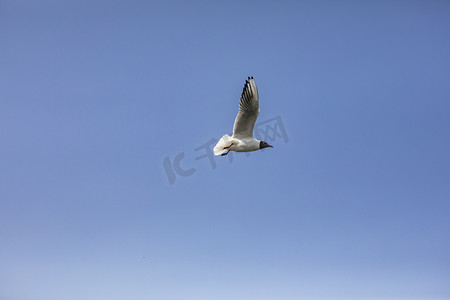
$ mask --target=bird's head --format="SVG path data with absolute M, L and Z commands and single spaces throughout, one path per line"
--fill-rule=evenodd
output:
M 274 147 L 268 144 L 268 143 L 264 141 L 260 141 L 260 149 L 266 148 L 269 147 L 273 148 Z

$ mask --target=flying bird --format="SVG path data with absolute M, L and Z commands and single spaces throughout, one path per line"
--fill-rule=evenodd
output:
M 248 77 L 244 86 L 239 105 L 239 111 L 234 122 L 233 133 L 231 137 L 227 134 L 222 137 L 214 148 L 214 154 L 223 156 L 228 154 L 230 151 L 243 152 L 247 152 L 254 151 L 269 147 L 274 147 L 265 142 L 253 138 L 253 131 L 255 123 L 260 111 L 258 93 L 255 81 L 252 77 Z

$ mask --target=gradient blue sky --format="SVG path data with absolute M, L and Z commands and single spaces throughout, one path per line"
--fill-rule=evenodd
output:
M 450 299 L 450 54 L 450 1 L 16 1 L 2 0 L 0 4 L 0 298 L 6 300 L 89 299 L 224 299 Z M 202 153 L 194 149 L 231 131 L 245 77 L 254 75 L 260 93 L 260 122 L 280 115 L 290 141 L 275 140 L 273 149 L 233 157 L 232 163 L 225 157 L 216 158 L 217 168 L 213 169 L 207 159 L 195 160 Z M 196 168 L 192 176 L 178 177 L 171 186 L 162 163 L 184 152 L 183 168 Z

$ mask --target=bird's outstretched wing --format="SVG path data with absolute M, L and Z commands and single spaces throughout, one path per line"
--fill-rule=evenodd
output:
M 256 120 L 259 114 L 259 101 L 257 88 L 253 77 L 248 77 L 244 86 L 243 91 L 241 95 L 239 107 L 239 111 L 235 120 L 233 131 L 233 137 L 240 138 L 245 138 L 253 136 L 253 131 Z

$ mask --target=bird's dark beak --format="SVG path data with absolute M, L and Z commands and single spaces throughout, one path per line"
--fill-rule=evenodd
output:
M 273 146 L 271 145 L 269 145 L 267 146 L 273 148 Z

